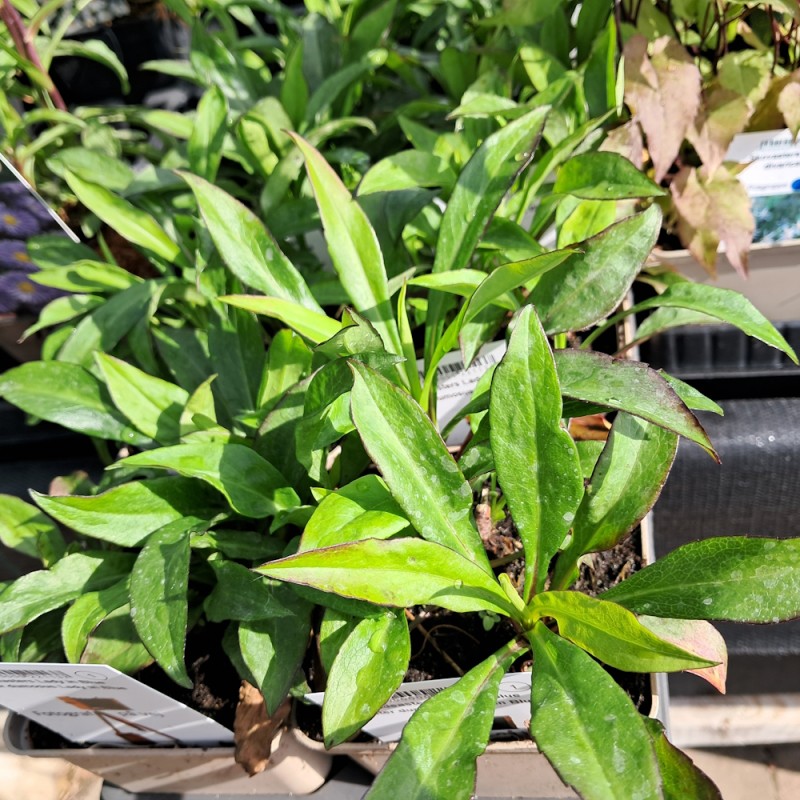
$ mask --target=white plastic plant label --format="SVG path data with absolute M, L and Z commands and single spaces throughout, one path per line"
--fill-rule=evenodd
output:
M 402 684 L 372 720 L 364 726 L 363 731 L 383 742 L 392 742 L 400 739 L 404 726 L 422 703 L 455 683 L 458 679 L 443 679 L 414 682 Z M 501 680 L 495 716 L 508 719 L 512 727 L 527 728 L 530 720 L 531 673 L 508 673 Z M 324 691 L 305 695 L 306 699 L 321 707 L 324 697 Z
M 437 368 L 437 416 L 439 425 L 442 429 L 468 403 L 479 380 L 489 369 L 499 363 L 505 353 L 506 345 L 503 340 L 486 344 L 480 351 L 469 367 L 465 370 L 462 356 L 458 351 L 452 352 L 443 357 Z M 469 433 L 469 425 L 462 420 L 448 437 L 447 444 L 460 445 Z M 424 367 L 424 362 L 420 360 L 417 365 L 421 372 Z
M 231 731 L 181 703 L 108 666 L 87 664 L 9 663 L 0 665 L 0 704 L 77 743 L 94 743 L 106 746 L 207 746 L 233 743 L 233 735 Z

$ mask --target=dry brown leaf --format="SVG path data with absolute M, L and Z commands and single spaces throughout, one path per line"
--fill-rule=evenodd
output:
M 581 417 L 571 418 L 569 425 L 569 431 L 573 439 L 580 441 L 607 441 L 611 426 L 604 413 L 600 413 Z
M 642 169 L 644 165 L 644 146 L 641 128 L 636 120 L 631 120 L 610 131 L 600 148 L 601 151 L 612 152 L 623 156 L 633 163 L 638 169 Z
M 734 136 L 743 131 L 753 110 L 752 104 L 746 97 L 731 90 L 716 86 L 703 95 L 703 100 L 695 120 L 687 132 L 687 138 L 695 148 L 703 163 L 705 173 L 711 177 L 723 162 Z
M 269 764 L 272 742 L 275 736 L 288 717 L 290 709 L 288 697 L 272 717 L 268 716 L 262 693 L 247 681 L 242 681 L 234 724 L 235 759 L 250 776 L 263 772 Z
M 651 51 L 648 55 L 648 41 L 644 36 L 636 35 L 625 44 L 625 101 L 640 124 L 646 136 L 648 149 L 653 163 L 656 181 L 660 181 L 667 173 L 676 159 L 689 128 L 696 116 L 701 96 L 701 75 L 690 56 L 680 44 L 669 36 L 661 37 L 652 43 Z
M 675 177 L 670 188 L 678 217 L 677 232 L 682 242 L 701 264 L 705 266 L 711 274 L 715 275 L 717 250 L 721 242 L 725 245 L 726 254 L 733 267 L 743 276 L 747 276 L 747 259 L 755 227 L 750 200 L 744 187 L 731 172 L 721 165 L 709 180 L 693 168 L 683 168 Z

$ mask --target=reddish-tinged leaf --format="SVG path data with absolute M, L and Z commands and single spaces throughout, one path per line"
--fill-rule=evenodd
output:
M 695 148 L 703 163 L 705 174 L 712 175 L 722 163 L 734 136 L 743 131 L 753 110 L 753 106 L 748 98 L 732 90 L 720 87 L 714 87 L 708 93 L 704 93 L 703 101 L 694 122 L 687 132 L 687 138 Z
M 725 167 L 719 167 L 711 179 L 705 179 L 696 169 L 684 167 L 676 176 L 671 185 L 673 200 L 679 216 L 678 225 L 678 234 L 683 243 L 711 274 L 715 274 L 716 253 L 720 243 L 724 244 L 727 257 L 736 270 L 743 276 L 747 276 L 747 258 L 755 227 L 750 205 L 750 200 L 744 187 Z
M 635 120 L 631 120 L 626 123 L 610 131 L 601 146 L 601 151 L 614 152 L 630 160 L 637 168 L 642 169 L 644 164 L 644 145 L 641 126 Z
M 706 680 L 721 693 L 726 694 L 727 661 L 727 650 L 724 639 L 714 626 L 707 621 L 663 618 L 643 615 L 638 617 L 640 623 L 659 637 L 708 660 L 720 662 L 711 667 L 686 670 Z
M 674 162 L 689 127 L 693 122 L 699 107 L 701 90 L 701 75 L 687 51 L 676 41 L 669 37 L 662 37 L 653 42 L 650 55 L 648 55 L 648 42 L 644 36 L 638 35 L 631 38 L 625 46 L 625 100 L 646 134 L 648 148 L 654 167 L 656 181 L 661 181 Z

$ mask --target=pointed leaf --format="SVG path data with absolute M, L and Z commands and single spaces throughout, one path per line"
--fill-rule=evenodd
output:
M 281 321 L 313 343 L 318 344 L 328 339 L 337 333 L 341 328 L 341 324 L 319 311 L 313 311 L 301 304 L 275 297 L 262 297 L 247 295 L 229 295 L 218 298 L 223 302 L 262 315 L 277 319 Z
M 663 726 L 658 720 L 647 718 L 645 724 L 653 741 L 662 782 L 663 800 L 685 800 L 690 797 L 694 800 L 723 800 L 719 790 L 707 775 L 701 771 L 687 755 L 675 747 L 667 740 Z
M 558 267 L 544 274 L 531 292 L 530 301 L 534 304 L 548 334 L 585 329 L 614 312 L 650 253 L 660 231 L 661 213 L 656 205 L 644 212 L 620 221 L 580 245 L 583 252 L 573 254 Z
M 20 408 L 27 413 L 77 432 L 137 445 L 147 440 L 128 426 L 128 422 L 114 407 L 105 387 L 90 373 L 79 365 L 48 361 L 26 363 L 5 372 L 0 379 L 0 394 L 7 401 Z
M 650 180 L 626 158 L 615 153 L 605 152 L 594 152 L 576 155 L 567 161 L 558 171 L 553 191 L 562 194 L 569 194 L 586 199 L 603 200 L 652 197 L 665 195 L 666 191 Z
M 703 620 L 694 620 L 672 619 L 640 615 L 639 622 L 660 638 L 668 641 L 716 663 L 711 667 L 686 670 L 704 679 L 724 695 L 726 689 L 726 682 L 728 657 L 726 644 L 722 636 L 710 623 Z
M 305 158 L 306 166 L 319 208 L 328 247 L 337 273 L 355 308 L 369 320 L 378 331 L 388 352 L 401 355 L 402 348 L 391 305 L 384 262 L 377 237 L 364 212 L 320 153 L 301 137 L 293 134 L 293 139 Z
M 740 621 L 757 623 L 778 622 L 800 616 L 800 539 L 782 540 L 740 537 L 721 537 L 694 542 L 678 548 L 602 595 L 603 599 L 612 600 L 637 613 L 670 618 Z
M 654 749 L 644 722 L 627 695 L 601 666 L 579 648 L 550 632 L 543 624 L 538 624 L 530 636 L 535 662 L 531 693 L 531 735 L 564 781 L 576 789 L 586 800 L 618 800 L 622 797 L 636 797 L 642 800 L 661 800 L 660 781 Z
M 703 428 L 671 387 L 658 373 L 641 363 L 615 359 L 600 353 L 571 349 L 556 351 L 556 366 L 564 396 L 589 403 L 626 411 L 677 433 L 697 443 L 716 458 L 716 454 Z
M 399 505 L 422 537 L 450 548 L 474 562 L 488 574 L 490 570 L 483 545 L 471 517 L 472 493 L 435 427 L 416 402 L 406 393 L 379 375 L 356 362 L 352 362 L 354 384 L 351 394 L 351 414 L 367 451 L 376 463 Z
M 199 482 L 179 477 L 170 477 L 124 483 L 94 496 L 50 496 L 36 492 L 31 493 L 38 506 L 64 525 L 82 534 L 125 547 L 135 547 L 156 530 L 183 517 L 191 515 L 210 520 L 222 510 L 222 499 Z
M 405 726 L 401 741 L 363 800 L 394 800 L 399 797 L 409 800 L 430 800 L 435 797 L 453 800 L 470 797 L 474 794 L 477 771 L 476 760 L 484 752 L 491 730 L 501 678 L 522 649 L 512 643 L 480 663 L 455 683 L 423 703 Z
M 446 160 L 432 153 L 415 150 L 408 150 L 393 154 L 377 162 L 365 173 L 358 188 L 359 196 L 380 192 L 393 191 L 416 187 L 443 187 L 450 190 L 457 179 Z
M 242 204 L 221 189 L 197 176 L 182 171 L 181 175 L 193 191 L 203 218 L 221 257 L 233 274 L 246 285 L 272 296 L 298 305 L 312 312 L 323 313 L 301 275 L 280 249 L 277 243 L 258 218 Z
M 545 335 L 532 307 L 528 305 L 519 316 L 504 357 L 495 370 L 491 389 L 489 413 L 491 422 L 490 443 L 499 481 L 525 549 L 525 577 L 523 599 L 529 598 L 543 587 L 551 559 L 559 549 L 568 531 L 583 493 L 583 483 L 577 451 L 570 435 L 561 425 L 562 408 L 560 388 L 552 353 Z
M 715 286 L 685 282 L 673 285 L 662 294 L 636 305 L 636 310 L 665 307 L 690 309 L 711 316 L 735 326 L 747 334 L 785 353 L 797 364 L 799 359 L 784 338 L 766 318 L 740 293 Z
M 249 517 L 260 518 L 300 505 L 299 498 L 280 473 L 269 463 L 249 447 L 238 444 L 207 443 L 187 444 L 161 448 L 140 453 L 120 460 L 113 466 L 150 467 L 173 470 L 186 477 L 199 478 L 220 491 L 228 500 L 235 511 Z
M 208 181 L 214 181 L 222 157 L 223 143 L 226 133 L 227 107 L 224 95 L 218 86 L 210 86 L 198 103 L 193 128 L 187 144 L 187 151 L 191 172 Z
M 432 604 L 455 611 L 491 610 L 502 615 L 513 615 L 515 611 L 495 578 L 455 551 L 435 543 L 417 539 L 367 540 L 305 552 L 260 566 L 255 571 L 275 578 L 382 605 L 401 607 Z
M 630 672 L 671 672 L 694 668 L 711 666 L 714 662 L 660 638 L 639 622 L 635 615 L 618 605 L 574 591 L 546 591 L 537 595 L 527 608 L 539 618 L 552 617 L 557 621 L 560 635 L 610 666 Z
M 407 669 L 410 656 L 410 639 L 407 619 L 403 611 L 388 610 L 379 615 L 359 620 L 341 645 L 329 671 L 322 714 L 322 721 L 326 748 L 346 741 L 376 714 L 402 682 Z
M 86 551 L 69 555 L 61 559 L 49 570 L 41 570 L 28 573 L 17 580 L 0 593 L 0 634 L 27 624 L 45 613 L 61 607 L 85 593 L 105 588 L 126 577 L 130 572 L 133 562 L 133 556 L 127 553 Z
M 183 259 L 179 246 L 173 242 L 164 230 L 153 217 L 100 185 L 83 180 L 73 173 L 67 171 L 65 175 L 66 183 L 84 205 L 111 228 L 132 243 L 150 251 L 170 264 Z
M 677 452 L 678 438 L 675 433 L 620 411 L 616 416 L 606 444 L 595 467 L 573 524 L 573 541 L 569 550 L 576 556 L 612 548 L 637 525 L 657 500 Z
M 189 398 L 188 393 L 177 385 L 152 376 L 121 360 L 102 353 L 95 353 L 95 359 L 105 379 L 106 384 L 117 408 L 130 420 L 137 429 L 154 440 L 165 444 L 174 442 L 178 439 L 180 415 Z
M 130 592 L 131 618 L 143 644 L 170 678 L 180 685 L 191 688 L 192 682 L 185 671 L 184 652 L 188 620 L 188 592 L 190 549 L 190 532 L 208 525 L 203 520 L 189 516 L 170 523 L 150 535 L 136 559 L 131 575 Z

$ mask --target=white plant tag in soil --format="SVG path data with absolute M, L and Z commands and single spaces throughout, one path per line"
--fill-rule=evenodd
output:
M 371 721 L 364 726 L 363 731 L 373 736 L 381 742 L 391 742 L 399 740 L 405 725 L 420 705 L 426 700 L 455 683 L 457 678 L 443 679 L 403 683 Z M 507 673 L 501 680 L 495 717 L 504 719 L 513 727 L 522 729 L 528 727 L 530 718 L 531 673 Z M 321 707 L 324 697 L 324 691 L 305 695 L 306 699 Z
M 437 368 L 437 417 L 440 428 L 444 427 L 469 401 L 478 382 L 488 369 L 500 362 L 506 350 L 506 342 L 498 341 L 483 346 L 469 367 L 465 370 L 461 353 L 457 351 L 451 352 L 443 357 Z M 453 445 L 461 445 L 469 432 L 469 425 L 463 420 L 448 436 L 447 443 Z M 422 377 L 425 363 L 420 359 L 417 364 Z
M 194 746 L 228 744 L 233 743 L 233 733 L 217 723 L 171 698 L 108 666 L 85 664 L 71 664 L 22 663 L 0 665 L 0 704 L 76 743 L 94 743 L 106 746 Z

